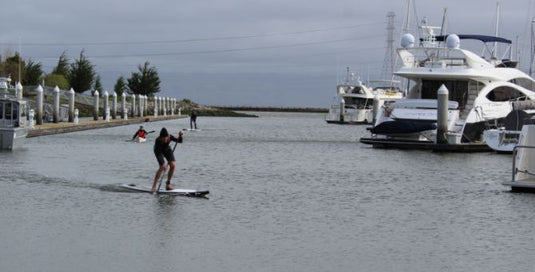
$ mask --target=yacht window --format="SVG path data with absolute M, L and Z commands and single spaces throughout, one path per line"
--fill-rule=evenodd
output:
M 13 103 L 12 106 L 12 119 L 14 120 L 18 120 L 18 108 L 19 110 L 18 104 Z
M 535 91 L 535 81 L 525 78 L 515 78 L 517 79 L 510 80 L 510 82 L 518 85 L 529 90 L 534 91 Z
M 12 108 L 11 110 L 12 106 L 11 103 L 7 103 L 3 106 L 5 107 L 4 118 L 7 120 L 11 120 L 12 118 Z
M 468 98 L 468 81 L 439 80 L 422 80 L 421 89 L 421 99 L 437 99 L 437 93 L 439 88 L 443 85 L 448 89 L 449 93 L 449 100 L 459 102 L 459 108 L 463 109 L 467 102 Z
M 4 111 L 3 109 L 5 108 L 3 106 L 4 104 L 0 102 L 0 119 L 3 119 Z
M 526 96 L 524 94 L 517 90 L 513 88 L 505 86 L 504 86 L 493 89 L 487 96 L 486 96 L 489 100 L 498 102 L 501 101 L 522 100 L 526 100 Z

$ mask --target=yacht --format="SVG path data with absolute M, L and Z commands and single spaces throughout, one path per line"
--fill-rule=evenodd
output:
M 374 99 L 378 100 L 379 106 L 383 105 L 402 98 L 402 93 L 399 88 L 399 82 L 386 80 L 380 81 L 370 81 L 369 84 L 364 84 L 359 80 L 352 80 L 353 76 L 349 72 L 348 68 L 345 82 L 337 85 L 337 90 L 325 119 L 327 123 L 346 124 L 371 124 L 374 119 L 373 113 Z
M 21 148 L 26 137 L 29 129 L 26 118 L 27 106 L 26 101 L 20 99 L 16 96 L 11 96 L 8 91 L 8 87 L 11 80 L 10 78 L 0 78 L 0 150 L 12 150 Z
M 446 138 L 449 145 L 455 145 L 467 143 L 483 144 L 483 130 L 502 127 L 504 118 L 513 110 L 512 102 L 518 101 L 535 100 L 535 81 L 525 73 L 516 68 L 517 63 L 505 57 L 511 49 L 511 41 L 500 37 L 480 35 L 435 35 L 436 30 L 441 28 L 423 25 L 422 29 L 425 34 L 419 41 L 419 46 L 415 47 L 415 37 L 408 33 L 403 35 L 398 53 L 403 66 L 394 74 L 407 80 L 407 94 L 405 98 L 381 107 L 371 132 L 371 138 L 361 138 L 361 142 L 374 145 L 382 141 L 394 142 L 398 141 L 427 144 L 436 142 L 437 104 L 437 91 L 443 84 L 448 91 Z M 468 50 L 460 48 L 461 41 L 470 40 L 483 43 L 489 56 L 485 57 Z M 497 57 L 495 44 L 499 44 L 506 48 L 504 57 Z
M 512 180 L 503 183 L 503 185 L 510 186 L 513 191 L 518 190 L 535 190 L 535 123 L 533 124 L 527 124 L 522 127 L 518 145 L 514 147 L 513 151 L 512 174 Z

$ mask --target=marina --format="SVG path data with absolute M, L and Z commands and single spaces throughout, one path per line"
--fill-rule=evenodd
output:
M 2 243 L 0 265 L 5 271 L 148 271 L 156 267 L 161 271 L 176 271 L 178 262 L 181 270 L 248 271 L 353 271 L 356 267 L 364 271 L 486 271 L 529 270 L 535 243 L 531 234 L 535 218 L 528 208 L 535 205 L 534 194 L 513 193 L 502 182 L 511 178 L 511 156 L 488 152 L 466 153 L 440 153 L 415 150 L 375 149 L 357 141 L 369 133 L 364 126 L 333 126 L 324 122 L 324 113 L 291 113 L 257 112 L 258 118 L 201 117 L 197 121 L 201 131 L 184 131 L 184 142 L 176 148 L 177 168 L 175 187 L 210 190 L 209 199 L 150 195 L 125 192 L 118 185 L 132 183 L 149 186 L 157 167 L 152 150 L 152 136 L 143 145 L 126 142 L 138 128 L 137 124 L 27 138 L 24 147 L 16 152 L 0 152 L 0 205 L 7 208 L 0 213 Z M 165 126 L 172 132 L 189 126 L 189 119 L 178 119 L 144 123 L 146 130 L 157 130 Z M 511 222 L 515 222 L 515 231 L 510 231 Z
M 415 38 L 410 34 L 403 35 L 398 53 L 403 65 L 395 74 L 408 80 L 412 84 L 405 98 L 378 109 L 376 120 L 371 131 L 371 137 L 364 138 L 361 142 L 376 146 L 380 143 L 388 142 L 390 146 L 394 146 L 395 142 L 399 142 L 400 146 L 405 146 L 407 141 L 412 142 L 422 141 L 422 147 L 426 147 L 430 141 L 439 144 L 459 145 L 463 147 L 469 145 L 477 146 L 484 144 L 483 133 L 488 129 L 504 127 L 506 117 L 513 112 L 513 103 L 526 101 L 535 99 L 533 88 L 535 81 L 528 75 L 516 68 L 517 63 L 508 56 L 497 56 L 496 48 L 486 57 L 479 56 L 470 51 L 461 48 L 461 42 L 465 40 L 475 40 L 485 43 L 503 44 L 506 48 L 504 52 L 510 52 L 511 41 L 500 37 L 479 35 L 455 35 L 442 36 L 435 34 L 442 28 L 425 25 L 420 26 L 424 34 L 417 47 Z M 441 90 L 447 95 L 443 103 L 439 102 Z

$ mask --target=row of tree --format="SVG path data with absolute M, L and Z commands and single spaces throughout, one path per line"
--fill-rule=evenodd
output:
M 57 64 L 48 75 L 42 69 L 42 64 L 29 59 L 24 61 L 18 52 L 13 55 L 4 58 L 0 58 L 0 76 L 9 76 L 15 82 L 20 82 L 25 86 L 42 84 L 44 82 L 45 86 L 56 87 L 66 90 L 72 88 L 78 93 L 97 90 L 101 94 L 103 90 L 100 77 L 95 71 L 95 67 L 84 54 L 82 49 L 79 58 L 70 62 L 65 52 L 60 56 Z M 156 67 L 151 67 L 147 60 L 143 65 L 138 65 L 138 72 L 132 72 L 130 78 L 125 79 L 122 75 L 117 80 L 114 87 L 114 90 L 119 96 L 125 92 L 132 94 L 140 94 L 149 96 L 153 96 L 160 91 L 160 81 Z

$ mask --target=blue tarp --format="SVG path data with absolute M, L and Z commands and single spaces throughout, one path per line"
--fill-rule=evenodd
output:
M 487 42 L 498 42 L 503 43 L 512 44 L 512 41 L 504 38 L 494 36 L 480 35 L 464 35 L 460 34 L 462 35 L 457 35 L 461 40 L 464 39 L 470 39 L 479 40 L 486 43 Z M 441 35 L 439 36 L 435 36 L 436 41 L 445 41 L 448 35 Z

